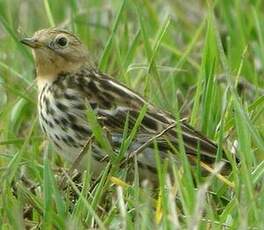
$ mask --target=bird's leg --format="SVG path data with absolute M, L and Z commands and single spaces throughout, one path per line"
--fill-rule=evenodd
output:
M 69 175 L 71 175 L 73 173 L 74 169 L 78 168 L 78 167 L 80 164 L 83 158 L 87 152 L 88 149 L 90 145 L 91 141 L 93 137 L 92 135 L 91 137 L 89 137 L 87 141 L 81 150 L 77 157 L 74 161 L 69 171 Z M 62 188 L 66 181 L 66 177 L 64 175 L 63 178 L 61 179 L 60 186 L 58 187 Z

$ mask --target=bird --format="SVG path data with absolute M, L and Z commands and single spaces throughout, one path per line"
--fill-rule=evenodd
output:
M 136 92 L 96 68 L 90 59 L 90 53 L 86 47 L 76 35 L 66 30 L 58 28 L 46 28 L 35 32 L 33 36 L 23 38 L 21 42 L 32 49 L 36 71 L 36 79 L 38 90 L 38 113 L 40 126 L 50 142 L 54 145 L 57 152 L 67 161 L 72 164 L 84 147 L 87 140 L 93 136 L 93 131 L 87 117 L 87 111 L 89 107 L 97 119 L 98 124 L 106 131 L 106 136 L 115 154 L 119 153 L 124 137 L 124 128 L 127 124 L 128 133 L 132 130 L 143 107 L 145 108 L 144 116 L 130 145 L 126 152 L 124 157 L 138 150 L 137 163 L 144 176 L 156 177 L 157 169 L 154 151 L 156 145 L 161 160 L 167 159 L 171 162 L 180 163 L 179 157 L 175 152 L 179 151 L 179 134 L 175 127 L 177 124 L 180 129 L 186 156 L 193 163 L 194 159 L 198 159 L 202 162 L 211 165 L 215 163 L 217 152 L 219 147 L 204 135 L 183 121 L 176 121 L 170 113 L 159 108 L 145 99 Z M 91 139 L 91 151 L 90 162 L 92 174 L 97 177 L 105 166 L 108 153 L 96 140 Z M 229 169 L 231 165 L 224 153 L 223 160 Z

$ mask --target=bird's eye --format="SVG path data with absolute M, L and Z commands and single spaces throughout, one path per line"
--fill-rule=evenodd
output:
M 56 41 L 56 42 L 59 46 L 64 47 L 68 44 L 68 40 L 64 37 L 59 37 L 61 38 L 57 38 Z

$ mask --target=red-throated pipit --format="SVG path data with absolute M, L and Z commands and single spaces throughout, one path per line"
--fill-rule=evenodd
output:
M 53 28 L 37 31 L 32 38 L 25 38 L 20 42 L 32 48 L 36 65 L 38 90 L 39 94 L 38 101 L 39 120 L 42 129 L 61 155 L 70 162 L 74 161 L 89 138 L 92 134 L 92 130 L 87 119 L 87 106 L 93 110 L 100 125 L 107 130 L 107 137 L 112 146 L 114 154 L 118 154 L 122 143 L 125 124 L 128 119 L 128 131 L 133 128 L 141 110 L 145 105 L 147 110 L 134 138 L 126 153 L 139 150 L 137 158 L 139 167 L 152 173 L 156 171 L 156 166 L 153 139 L 156 142 L 161 160 L 170 156 L 178 163 L 177 149 L 179 149 L 179 136 L 174 125 L 175 119 L 168 113 L 158 109 L 135 92 L 92 67 L 89 62 L 87 49 L 77 37 L 71 33 Z M 192 161 L 198 154 L 200 160 L 211 165 L 215 160 L 218 146 L 184 122 L 179 122 L 186 154 Z M 91 143 L 92 149 L 92 169 L 94 173 L 99 172 L 106 165 L 102 160 L 107 154 L 94 138 Z

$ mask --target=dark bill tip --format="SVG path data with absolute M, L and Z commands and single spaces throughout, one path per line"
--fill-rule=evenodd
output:
M 39 48 L 41 45 L 40 44 L 36 39 L 32 38 L 24 38 L 20 40 L 21 43 L 32 48 Z

